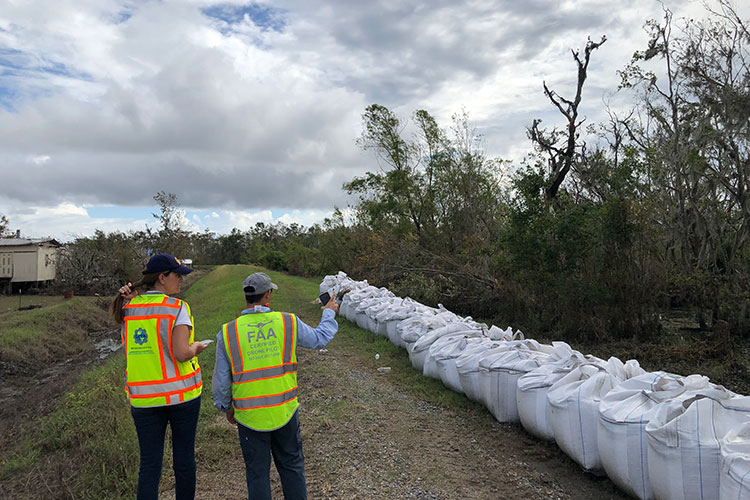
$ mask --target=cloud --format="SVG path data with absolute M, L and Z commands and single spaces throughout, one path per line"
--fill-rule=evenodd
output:
M 31 156 L 27 157 L 27 162 L 30 163 L 37 165 L 42 165 L 48 162 L 51 158 L 50 156 L 46 155 L 37 155 L 35 156 Z
M 148 206 L 157 190 L 176 193 L 184 207 L 218 214 L 189 219 L 192 223 L 222 228 L 278 219 L 279 210 L 302 221 L 348 203 L 341 184 L 377 166 L 374 156 L 356 147 L 364 107 L 374 102 L 386 105 L 405 118 L 418 109 L 426 109 L 447 127 L 452 114 L 464 108 L 485 137 L 489 153 L 519 161 L 529 148 L 524 129 L 537 117 L 551 126 L 562 122 L 542 93 L 542 80 L 565 96 L 574 92 L 576 69 L 569 50 L 582 49 L 588 36 L 609 39 L 592 57 L 582 110 L 590 123 L 602 118 L 602 96 L 617 87 L 617 72 L 647 40 L 640 26 L 649 17 L 662 17 L 661 5 L 657 1 L 565 0 L 472 0 L 460 3 L 447 0 L 385 0 L 370 2 L 279 0 L 272 2 L 221 1 L 41 0 L 39 2 L 0 2 L 0 169 L 6 202 L 0 210 L 21 214 L 20 208 L 101 205 Z M 700 14 L 700 6 L 691 1 L 673 6 L 679 13 Z M 124 217 L 110 227 L 133 228 L 134 221 Z M 40 222 L 52 213 L 37 212 Z M 267 219 L 269 209 L 278 217 Z
M 128 216 L 128 210 L 111 207 L 82 206 L 71 202 L 65 202 L 51 206 L 28 206 L 20 208 L 13 208 L 6 198 L 0 196 L 0 207 L 5 207 L 0 212 L 9 218 L 9 230 L 20 230 L 23 237 L 52 237 L 62 241 L 70 241 L 81 236 L 91 235 L 98 230 L 106 232 L 120 231 L 125 232 L 158 229 L 158 222 L 145 207 L 139 207 L 134 216 Z M 308 227 L 321 222 L 332 215 L 332 210 L 294 210 L 288 211 L 267 209 L 258 211 L 236 210 L 225 210 L 208 212 L 183 209 L 183 229 L 193 232 L 201 232 L 205 229 L 218 234 L 227 234 L 233 229 L 244 231 L 252 229 L 259 222 L 272 225 L 279 223 L 290 224 L 294 223 Z
M 97 230 L 102 230 L 108 232 L 116 230 L 125 232 L 132 230 L 143 230 L 150 224 L 154 223 L 150 220 L 122 217 L 92 218 L 85 207 L 71 202 L 64 202 L 50 206 L 35 205 L 16 208 L 5 198 L 0 196 L 0 207 L 4 207 L 3 213 L 9 218 L 9 229 L 13 231 L 20 230 L 23 237 L 52 237 L 62 241 L 70 241 L 80 236 L 91 235 Z

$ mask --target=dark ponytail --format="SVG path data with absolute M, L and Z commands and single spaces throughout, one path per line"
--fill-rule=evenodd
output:
M 163 272 L 144 274 L 143 277 L 137 282 L 130 286 L 133 292 L 141 293 L 147 291 L 152 290 L 159 277 Z M 118 294 L 111 303 L 109 308 L 111 316 L 118 324 L 122 324 L 124 321 L 124 313 L 123 308 L 125 300 L 121 294 Z

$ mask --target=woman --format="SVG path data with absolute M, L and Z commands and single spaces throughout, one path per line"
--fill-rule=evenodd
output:
M 120 289 L 121 294 L 112 303 L 110 309 L 115 320 L 122 325 L 121 336 L 127 362 L 126 385 L 140 448 L 140 463 L 137 500 L 157 500 L 161 473 L 166 425 L 170 423 L 173 445 L 173 465 L 175 477 L 176 500 L 192 500 L 195 496 L 196 468 L 194 448 L 202 385 L 200 368 L 196 358 L 207 346 L 199 342 L 194 342 L 193 321 L 189 305 L 184 301 L 168 296 L 179 292 L 183 276 L 193 271 L 168 254 L 156 254 L 149 260 L 141 280 Z

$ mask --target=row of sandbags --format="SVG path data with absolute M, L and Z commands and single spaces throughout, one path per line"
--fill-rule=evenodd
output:
M 427 376 L 441 380 L 446 387 L 483 404 L 499 422 L 519 422 L 532 435 L 554 442 L 587 471 L 607 474 L 613 482 L 630 495 L 643 499 L 750 499 L 750 398 L 733 393 L 700 375 L 683 376 L 662 372 L 645 372 L 634 359 L 624 363 L 615 357 L 605 360 L 576 351 L 563 342 L 542 344 L 510 328 L 502 329 L 459 316 L 440 306 L 432 309 L 409 298 L 399 298 L 385 288 L 377 288 L 340 274 L 326 277 L 319 289 L 342 296 L 339 313 L 365 330 L 387 337 L 395 344 L 406 349 L 413 367 Z

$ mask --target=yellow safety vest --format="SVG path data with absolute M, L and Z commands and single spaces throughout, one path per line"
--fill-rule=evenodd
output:
M 225 347 L 232 371 L 232 394 L 235 419 L 240 423 L 254 430 L 265 431 L 275 430 L 285 425 L 292 417 L 298 406 L 297 393 L 297 358 L 296 353 L 297 319 L 293 314 L 276 312 L 246 314 L 222 326 Z
M 134 298 L 124 307 L 124 321 L 121 331 L 122 341 L 127 361 L 126 376 L 127 382 L 126 387 L 132 407 L 150 407 L 174 405 L 200 396 L 202 388 L 202 378 L 200 368 L 196 358 L 181 363 L 174 358 L 172 347 L 172 335 L 173 327 L 181 307 L 185 306 L 192 322 L 193 318 L 188 303 L 160 293 L 158 294 L 141 294 Z M 194 339 L 194 333 L 191 328 L 189 340 L 191 344 Z

